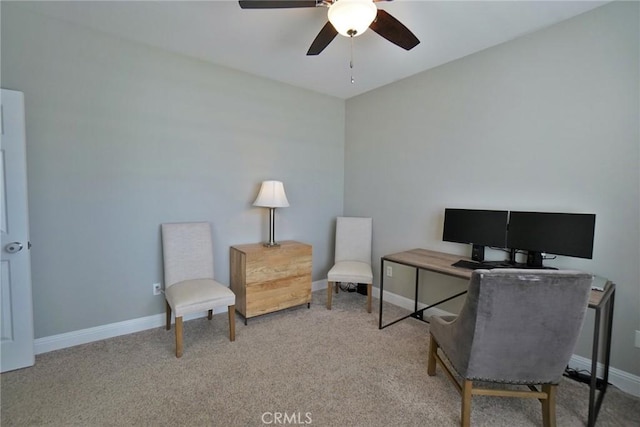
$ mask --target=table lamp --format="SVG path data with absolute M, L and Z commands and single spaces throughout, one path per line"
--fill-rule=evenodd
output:
M 270 225 L 269 232 L 269 241 L 263 244 L 268 247 L 280 246 L 274 241 L 275 235 L 275 208 L 288 207 L 289 205 L 284 189 L 283 183 L 280 181 L 267 180 L 269 181 L 263 181 L 259 193 L 253 204 L 255 206 L 269 208 L 269 221 Z

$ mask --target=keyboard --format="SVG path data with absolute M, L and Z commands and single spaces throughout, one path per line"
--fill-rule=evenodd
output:
M 480 269 L 487 269 L 489 270 L 497 268 L 507 268 L 530 269 L 540 269 L 555 270 L 558 268 L 545 266 L 541 267 L 531 267 L 524 264 L 519 263 L 514 265 L 510 264 L 506 261 L 492 261 L 480 262 L 465 260 L 460 260 L 450 265 L 455 267 L 473 270 Z
M 460 260 L 452 264 L 452 266 L 462 268 L 474 270 L 479 269 L 484 269 L 505 268 L 514 267 L 507 263 L 498 261 L 480 262 L 464 260 Z

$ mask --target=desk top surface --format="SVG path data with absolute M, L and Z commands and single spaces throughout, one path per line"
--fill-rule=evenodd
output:
M 384 256 L 383 259 L 388 261 L 415 267 L 437 272 L 465 279 L 470 279 L 472 270 L 452 266 L 452 264 L 461 259 L 471 260 L 462 256 L 429 250 L 416 248 L 414 249 Z
M 417 248 L 410 250 L 383 256 L 381 260 L 384 260 L 444 274 L 464 279 L 470 279 L 473 270 L 453 266 L 451 265 L 459 260 L 470 260 L 470 258 L 462 256 L 424 249 Z M 604 291 L 592 290 L 589 299 L 589 306 L 594 308 L 608 300 L 615 289 L 615 285 L 607 279 L 598 276 L 594 276 L 594 285 L 604 288 Z

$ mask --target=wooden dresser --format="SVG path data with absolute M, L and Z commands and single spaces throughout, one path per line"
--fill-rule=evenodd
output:
M 307 244 L 294 241 L 282 241 L 279 246 L 267 247 L 260 243 L 252 244 L 235 245 L 230 248 L 230 280 L 231 288 L 236 296 L 236 309 L 245 319 L 245 325 L 248 318 L 303 304 L 310 305 L 311 299 L 312 269 L 312 246 Z

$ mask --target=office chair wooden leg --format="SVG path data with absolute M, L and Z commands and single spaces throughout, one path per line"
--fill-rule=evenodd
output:
M 331 310 L 332 300 L 332 295 L 334 282 L 328 281 L 327 288 L 327 309 L 330 310 Z
M 438 345 L 434 337 L 430 333 L 430 341 L 428 355 L 428 363 L 427 372 L 429 376 L 434 376 L 436 372 L 436 354 Z
M 235 341 L 235 305 L 228 306 L 229 331 L 230 335 L 230 341 Z
M 212 320 L 213 312 L 213 310 L 208 310 L 208 320 Z
M 556 427 L 556 395 L 557 387 L 558 386 L 554 385 L 547 384 L 542 386 L 542 391 L 547 394 L 547 398 L 542 400 L 543 422 L 543 427 Z
M 367 309 L 368 313 L 371 313 L 372 311 L 372 283 L 368 284 L 367 285 Z
M 461 420 L 461 427 L 470 427 L 471 403 L 473 382 L 469 380 L 464 380 L 462 388 L 462 397 Z
M 179 358 L 182 356 L 183 350 L 183 321 L 182 317 L 176 317 L 176 322 L 175 326 L 176 332 L 176 357 Z
M 171 316 L 172 312 L 170 304 L 165 299 L 166 307 L 166 330 L 170 330 L 171 328 Z

